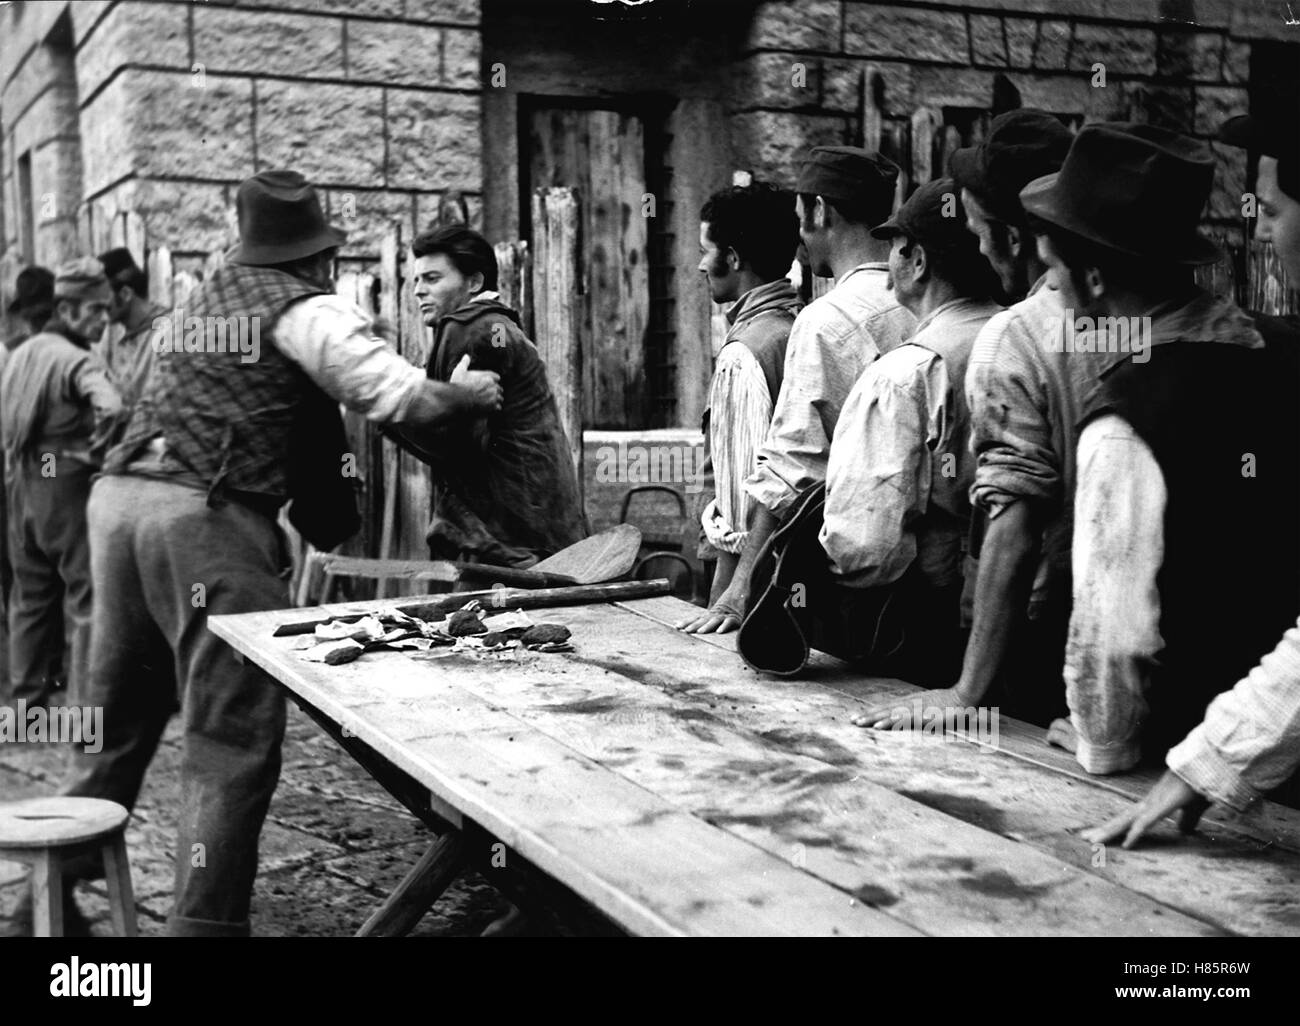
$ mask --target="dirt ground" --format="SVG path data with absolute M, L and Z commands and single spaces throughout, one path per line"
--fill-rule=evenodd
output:
M 302 713 L 290 705 L 282 775 L 261 840 L 260 865 L 251 914 L 255 936 L 347 936 L 354 933 L 428 846 L 431 835 Z M 141 935 L 162 935 L 171 900 L 173 847 L 179 791 L 179 741 L 174 721 L 152 765 L 127 836 Z M 412 936 L 474 936 L 509 907 L 491 887 L 476 874 L 467 874 L 454 884 L 416 928 Z M 63 751 L 52 745 L 0 742 L 0 802 L 53 794 L 61 774 Z M 101 881 L 78 886 L 77 901 L 98 936 L 112 933 L 105 887 Z M 25 867 L 0 860 L 0 936 L 11 927 L 10 915 L 25 884 Z

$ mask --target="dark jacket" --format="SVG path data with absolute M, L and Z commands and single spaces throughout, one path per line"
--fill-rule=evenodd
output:
M 426 369 L 429 379 L 447 382 L 462 357 L 469 353 L 471 369 L 497 371 L 505 394 L 502 410 L 464 425 L 435 429 L 402 426 L 387 429 L 386 434 L 432 467 L 434 486 L 432 515 L 427 537 L 432 558 L 467 559 L 503 566 L 525 567 L 585 537 L 588 532 L 568 444 L 540 354 L 520 328 L 517 313 L 494 298 L 476 298 L 440 320 Z

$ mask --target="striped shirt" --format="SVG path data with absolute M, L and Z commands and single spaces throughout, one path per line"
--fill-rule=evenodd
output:
M 782 384 L 767 437 L 757 452 L 755 471 L 745 483 L 747 493 L 776 516 L 782 517 L 805 490 L 826 480 L 831 441 L 843 406 L 863 369 L 907 338 L 915 328 L 915 317 L 896 302 L 887 285 L 887 264 L 863 263 L 844 274 L 831 291 L 805 307 L 791 328 Z

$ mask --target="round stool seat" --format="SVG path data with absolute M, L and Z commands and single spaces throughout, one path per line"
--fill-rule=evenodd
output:
M 0 850 L 60 847 L 93 841 L 123 828 L 130 814 L 123 806 L 108 800 L 80 797 L 47 797 L 0 804 Z

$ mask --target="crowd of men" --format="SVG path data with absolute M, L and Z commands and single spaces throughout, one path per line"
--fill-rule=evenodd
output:
M 1208 147 L 1158 127 L 1105 123 L 1072 132 L 1043 111 L 1014 110 L 994 118 L 985 136 L 895 209 L 899 169 L 882 155 L 855 147 L 817 147 L 805 156 L 793 194 L 760 182 L 718 191 L 700 211 L 700 269 L 715 302 L 730 304 L 703 422 L 711 482 L 700 516 L 702 552 L 714 568 L 710 602 L 678 627 L 700 633 L 737 630 L 744 661 L 767 673 L 798 675 L 813 647 L 928 689 L 907 708 L 867 708 L 861 727 L 918 727 L 917 713 L 986 705 L 1040 725 L 1090 773 L 1117 773 L 1154 760 L 1169 770 L 1146 800 L 1089 835 L 1133 843 L 1160 817 L 1181 809 L 1188 828 L 1210 800 L 1241 809 L 1291 779 L 1300 759 L 1300 320 L 1252 315 L 1196 286 L 1192 270 L 1221 256 L 1197 230 L 1215 175 Z M 524 568 L 588 533 L 564 433 L 538 352 L 498 293 L 492 246 L 465 225 L 435 227 L 415 239 L 410 261 L 415 299 L 436 339 L 426 368 L 411 367 L 386 341 L 386 327 L 333 291 L 330 271 L 345 234 L 325 222 L 315 190 L 295 171 L 263 171 L 238 189 L 239 244 L 183 303 L 194 341 L 160 348 L 145 277 L 125 249 L 21 274 L 11 309 L 30 329 L 0 352 L 0 435 L 5 463 L 6 552 L 0 575 L 7 603 L 9 695 L 39 705 L 66 679 L 69 703 L 104 708 L 102 752 L 73 752 L 63 792 L 134 803 L 167 721 L 179 712 L 183 735 L 173 935 L 246 935 L 259 833 L 278 779 L 285 718 L 283 693 L 203 627 L 207 616 L 288 606 L 280 512 L 318 548 L 336 547 L 358 524 L 339 405 L 363 415 L 434 470 L 430 554 Z M 1300 116 L 1229 121 L 1221 139 L 1259 154 L 1256 239 L 1271 240 L 1293 280 L 1300 281 Z M 835 286 L 805 306 L 787 276 L 801 243 L 809 269 Z M 219 342 L 218 332 L 248 321 L 270 342 L 253 360 Z M 67 884 L 103 871 L 90 861 L 67 873 Z

